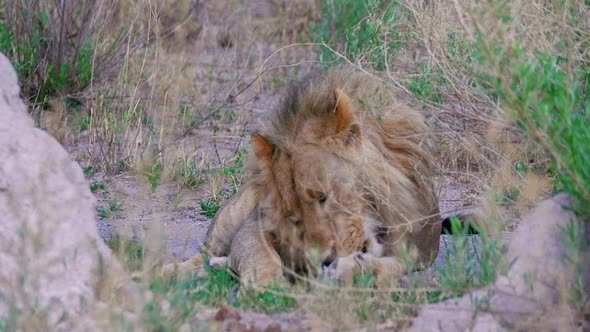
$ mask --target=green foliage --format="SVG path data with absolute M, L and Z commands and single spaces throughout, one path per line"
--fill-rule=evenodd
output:
M 126 264 L 127 268 L 131 271 L 138 271 L 142 268 L 145 255 L 145 251 L 140 241 L 131 239 L 126 239 L 117 234 L 112 239 L 104 241 L 106 244 L 120 260 Z
M 283 312 L 292 308 L 296 305 L 296 301 L 286 293 L 285 289 L 275 286 L 259 291 L 240 287 L 239 283 L 226 268 L 214 269 L 206 268 L 207 276 L 203 278 L 171 279 L 165 280 L 157 278 L 150 283 L 150 290 L 153 294 L 152 298 L 143 308 L 142 319 L 146 325 L 157 331 L 176 331 L 187 319 L 198 316 L 195 307 L 195 303 L 216 307 L 226 304 L 236 307 L 268 313 Z
M 98 216 L 102 219 L 107 219 L 112 217 L 115 218 L 121 218 L 122 216 L 122 205 L 117 200 L 113 199 L 109 201 L 108 200 L 108 205 L 105 207 L 97 207 L 97 212 Z
M 322 20 L 311 27 L 311 37 L 314 42 L 325 43 L 340 52 L 353 62 L 361 59 L 372 64 L 376 70 L 384 70 L 387 62 L 391 59 L 395 52 L 405 46 L 410 36 L 401 33 L 395 26 L 402 15 L 407 15 L 406 10 L 395 1 L 377 0 L 362 1 L 352 0 L 321 0 Z M 322 47 L 319 54 L 321 62 L 327 64 L 335 64 L 340 62 L 339 57 L 328 49 Z
M 114 56 L 124 41 L 123 31 L 117 34 L 99 33 L 112 17 L 108 15 L 102 18 L 94 17 L 98 13 L 106 14 L 97 8 L 97 4 L 87 0 L 67 2 L 63 8 L 53 8 L 54 4 L 49 4 L 39 0 L 23 2 L 12 2 L 0 8 L 0 51 L 7 55 L 13 64 L 20 80 L 23 95 L 33 103 L 43 105 L 54 97 L 71 96 L 84 90 L 90 83 L 93 78 L 98 76 L 118 59 Z
M 232 276 L 229 270 L 223 268 L 213 269 L 207 268 L 207 275 L 205 278 L 197 279 L 193 279 L 193 284 L 195 286 L 195 300 L 207 305 L 217 306 L 231 302 L 231 297 L 235 295 L 235 290 L 239 285 L 239 281 Z
M 197 302 L 201 302 L 205 304 L 217 306 L 227 302 L 232 289 L 237 283 L 226 271 L 220 270 L 211 270 L 206 279 L 170 280 L 155 279 L 150 285 L 150 290 L 153 295 L 152 299 L 146 303 L 143 309 L 142 318 L 145 324 L 155 331 L 176 331 L 189 317 L 197 315 L 194 304 Z
M 237 192 L 241 182 L 241 178 L 243 171 L 243 165 L 247 150 L 241 148 L 232 161 L 224 165 L 216 171 L 217 175 L 223 178 L 225 183 L 229 185 L 230 189 L 228 190 L 221 189 L 212 197 L 198 201 L 202 210 L 208 218 L 213 218 L 221 206 L 229 197 Z
M 483 229 L 479 229 L 476 225 L 462 224 L 457 218 L 451 218 L 451 234 L 453 234 L 450 244 L 446 249 L 444 266 L 436 268 L 440 278 L 441 289 L 454 292 L 458 294 L 472 289 L 490 284 L 494 282 L 498 274 L 505 268 L 502 258 L 506 250 L 504 242 L 502 238 L 495 238 L 486 233 Z M 470 227 L 476 228 L 480 235 L 469 235 L 470 231 Z
M 160 184 L 160 180 L 162 172 L 162 165 L 157 162 L 153 164 L 151 168 L 151 172 L 147 174 L 148 181 L 150 184 L 152 192 L 154 192 Z
M 80 132 L 84 132 L 85 131 L 89 128 L 91 119 L 90 117 L 83 117 L 79 122 L 79 128 Z
M 516 202 L 520 196 L 521 192 L 519 188 L 514 186 L 512 186 L 509 190 L 502 195 L 501 194 L 500 200 L 499 200 L 502 205 L 507 205 L 512 204 Z
M 101 192 L 106 193 L 108 194 L 109 192 L 108 187 L 103 183 L 99 181 L 93 180 L 90 185 L 90 190 L 94 193 Z
M 479 37 L 476 44 L 478 61 L 484 65 L 493 66 L 501 65 L 494 75 L 480 75 L 480 79 L 503 103 L 504 107 L 512 113 L 519 127 L 542 146 L 555 164 L 557 174 L 556 178 L 557 186 L 577 198 L 577 202 L 583 206 L 590 204 L 590 170 L 587 166 L 590 162 L 590 123 L 590 67 L 582 61 L 573 67 L 570 60 L 538 52 L 532 57 L 525 56 L 526 52 L 517 44 L 508 52 L 503 50 L 492 41 L 488 41 Z M 588 214 L 582 209 L 577 209 L 581 213 Z
M 87 176 L 93 175 L 95 171 L 93 167 L 91 166 L 82 166 L 83 173 Z M 91 191 L 92 189 L 92 184 L 91 186 Z
M 440 104 L 442 100 L 442 94 L 439 89 L 447 83 L 440 71 L 436 71 L 424 64 L 420 64 L 421 73 L 413 77 L 408 84 L 408 90 L 421 100 L 431 101 L 437 104 Z
M 208 218 L 213 218 L 219 209 L 220 207 L 220 203 L 219 199 L 215 198 L 210 198 L 208 199 L 199 201 L 201 209 L 202 209 L 205 214 Z
M 192 188 L 198 188 L 204 184 L 206 176 L 206 171 L 201 168 L 196 162 L 188 160 L 179 160 L 173 167 L 175 171 L 174 172 L 173 179 L 180 182 L 185 185 Z
M 109 210 L 105 208 L 101 207 L 97 207 L 97 213 L 100 219 L 106 219 L 110 218 L 111 214 Z
M 121 212 L 122 210 L 122 205 L 117 200 L 113 199 L 108 202 L 109 210 L 114 213 Z
M 275 285 L 267 287 L 265 290 L 260 291 L 244 288 L 240 289 L 234 306 L 249 309 L 270 314 L 286 311 L 295 308 L 297 302 L 293 297 L 289 295 L 284 288 Z
M 571 286 L 567 295 L 570 303 L 581 313 L 584 309 L 590 302 L 590 296 L 587 291 L 587 287 L 584 276 L 587 271 L 587 267 L 590 262 L 590 256 L 588 255 L 590 247 L 585 238 L 584 240 L 584 235 L 587 231 L 586 227 L 589 227 L 588 223 L 581 222 L 576 220 L 570 220 L 568 225 L 562 229 L 562 243 L 566 251 L 565 259 L 567 263 L 574 267 L 576 274 L 576 279 Z

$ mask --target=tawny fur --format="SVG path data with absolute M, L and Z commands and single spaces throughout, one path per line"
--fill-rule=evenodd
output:
M 208 232 L 203 252 L 211 256 L 229 256 L 230 266 L 247 282 L 266 283 L 282 279 L 283 272 L 312 273 L 320 263 L 331 266 L 331 275 L 349 282 L 354 271 L 372 271 L 380 281 L 394 281 L 406 271 L 405 254 L 414 255 L 418 269 L 430 265 L 437 254 L 441 229 L 438 204 L 431 180 L 433 171 L 432 152 L 427 138 L 428 128 L 418 112 L 396 103 L 390 91 L 367 75 L 345 70 L 336 70 L 324 76 L 306 80 L 290 89 L 280 107 L 270 113 L 264 128 L 252 136 L 251 147 L 252 155 L 248 164 L 245 185 L 217 214 Z M 176 267 L 181 272 L 199 269 L 203 263 L 202 253 Z M 171 274 L 175 269 L 169 265 L 164 271 Z

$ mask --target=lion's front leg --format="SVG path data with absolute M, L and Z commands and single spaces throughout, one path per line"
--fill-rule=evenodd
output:
M 176 275 L 182 276 L 194 273 L 196 277 L 203 277 L 207 274 L 204 268 L 205 256 L 200 252 L 190 258 L 186 261 L 179 263 L 173 263 L 164 265 L 162 269 L 162 276 L 166 278 L 170 278 Z
M 283 275 L 282 262 L 268 233 L 261 230 L 259 226 L 259 220 L 256 218 L 251 218 L 244 224 L 236 235 L 232 243 L 229 256 L 230 267 L 237 272 L 240 277 L 242 283 L 246 285 L 267 285 L 273 283 L 281 283 L 285 282 Z
M 328 278 L 337 280 L 341 282 L 345 285 L 352 285 L 354 280 L 354 275 L 372 273 L 375 278 L 375 283 L 380 287 L 386 287 L 398 282 L 401 277 L 406 273 L 406 268 L 401 259 L 394 257 L 377 257 L 369 253 L 362 253 L 358 252 L 347 256 L 339 258 L 330 265 L 326 271 Z
M 219 267 L 226 262 L 218 260 L 225 257 L 229 254 L 230 246 L 235 236 L 244 223 L 248 220 L 256 206 L 257 197 L 255 192 L 250 184 L 245 184 L 218 212 L 208 229 L 206 238 L 204 242 L 203 247 L 198 253 L 184 262 L 168 264 L 163 267 L 162 274 L 165 277 L 171 277 L 175 275 L 184 275 L 193 273 L 198 277 L 202 277 L 206 275 L 204 264 L 206 263 L 205 255 L 209 257 L 209 265 L 213 267 Z

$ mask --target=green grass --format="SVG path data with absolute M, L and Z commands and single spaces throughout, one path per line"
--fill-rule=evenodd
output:
M 180 160 L 173 166 L 174 168 L 173 180 L 178 181 L 183 184 L 191 188 L 199 188 L 205 183 L 207 170 L 203 170 L 196 162 L 188 160 Z
M 447 249 L 444 259 L 444 266 L 436 268 L 439 278 L 439 282 L 441 290 L 449 291 L 458 295 L 470 290 L 476 288 L 491 284 L 496 280 L 497 275 L 502 273 L 506 268 L 502 259 L 506 251 L 506 247 L 503 239 L 487 234 L 483 228 L 462 223 L 455 218 L 451 218 L 451 242 Z M 476 236 L 469 234 L 469 227 L 474 227 L 481 234 Z
M 162 172 L 163 166 L 159 163 L 157 162 L 152 165 L 151 170 L 152 171 L 147 174 L 148 183 L 149 182 L 152 193 L 153 192 L 158 188 L 160 184 L 160 180 Z
M 573 266 L 576 272 L 577 277 L 571 286 L 567 295 L 569 302 L 579 313 L 590 308 L 586 307 L 590 304 L 590 296 L 587 291 L 587 286 L 585 280 L 585 275 L 590 258 L 588 255 L 590 245 L 584 237 L 584 233 L 587 232 L 586 228 L 589 227 L 588 223 L 578 221 L 570 220 L 569 224 L 562 229 L 562 243 L 566 250 L 565 261 Z
M 425 101 L 430 101 L 436 104 L 441 104 L 442 100 L 442 94 L 441 90 L 446 84 L 446 80 L 440 70 L 435 70 L 424 64 L 419 64 L 420 73 L 411 78 L 407 86 L 409 91 L 413 93 L 418 98 Z
M 216 175 L 222 177 L 224 182 L 229 185 L 229 190 L 225 190 L 222 188 L 211 197 L 199 200 L 200 207 L 208 218 L 213 218 L 224 202 L 237 192 L 240 185 L 241 185 L 244 165 L 244 159 L 247 153 L 247 149 L 240 149 L 231 162 L 225 164 L 215 171 Z
M 161 331 L 176 331 L 185 322 L 200 316 L 195 306 L 196 302 L 211 307 L 219 307 L 225 304 L 238 308 L 268 313 L 284 312 L 293 309 L 297 302 L 287 295 L 280 295 L 286 290 L 275 287 L 260 292 L 249 289 L 239 288 L 239 282 L 225 269 L 208 270 L 207 278 L 197 278 L 161 280 L 157 278 L 150 283 L 149 288 L 153 295 L 152 299 L 143 308 L 142 317 L 143 323 L 152 330 Z
M 96 208 L 98 216 L 102 219 L 117 218 L 123 218 L 122 210 L 123 212 L 122 204 L 115 199 L 112 199 L 108 201 L 106 206 L 100 206 Z
M 220 208 L 220 199 L 214 198 L 207 198 L 209 199 L 201 200 L 199 202 L 200 206 L 206 217 L 212 219 Z
M 103 183 L 99 181 L 93 180 L 90 185 L 90 190 L 94 193 L 102 192 L 103 193 L 108 194 L 109 192 L 108 187 Z M 90 167 L 89 172 L 92 170 Z
M 18 11 L 18 19 L 9 21 L 0 21 L 0 52 L 6 54 L 13 64 L 22 83 L 22 93 L 30 101 L 37 104 L 44 104 L 53 97 L 73 95 L 80 92 L 88 86 L 92 78 L 98 76 L 103 67 L 97 64 L 96 53 L 96 47 L 109 42 L 92 34 L 99 26 L 94 26 L 87 19 L 82 22 L 79 33 L 84 35 L 74 38 L 67 35 L 63 41 L 53 34 L 56 26 L 60 26 L 62 20 L 84 20 L 84 13 L 77 7 L 71 17 L 58 16 L 33 2 L 29 5 L 13 5 Z M 71 49 L 59 53 L 56 44 L 66 42 Z M 111 53 L 122 39 L 114 37 Z M 22 32 L 17 36 L 17 30 Z M 0 10 L 9 10 L 9 7 Z
M 310 29 L 312 41 L 319 43 L 325 43 L 335 49 L 354 62 L 362 58 L 378 70 L 383 70 L 386 66 L 386 61 L 391 61 L 396 51 L 404 47 L 412 36 L 400 33 L 395 27 L 400 17 L 408 14 L 397 2 L 381 0 L 358 1 L 354 0 L 320 0 L 322 11 L 322 20 L 318 23 L 312 25 Z M 341 59 L 331 51 L 322 47 L 318 51 L 322 63 L 332 65 L 340 63 Z
M 198 304 L 216 308 L 226 304 L 241 309 L 269 314 L 289 312 L 307 305 L 306 301 L 333 303 L 346 302 L 357 320 L 370 324 L 386 320 L 391 317 L 412 316 L 412 307 L 425 303 L 435 303 L 461 295 L 470 288 L 493 282 L 497 269 L 490 264 L 496 264 L 498 252 L 492 251 L 493 245 L 486 245 L 484 241 L 480 265 L 489 264 L 479 273 L 463 268 L 466 261 L 468 266 L 474 262 L 461 257 L 461 261 L 450 259 L 447 268 L 440 271 L 441 275 L 440 288 L 427 290 L 417 287 L 411 287 L 406 290 L 384 291 L 377 289 L 371 274 L 356 275 L 354 288 L 344 289 L 336 287 L 315 290 L 310 293 L 306 285 L 298 284 L 294 287 L 272 286 L 257 290 L 241 287 L 239 282 L 227 268 L 213 269 L 206 267 L 207 275 L 201 278 L 194 277 L 163 279 L 157 276 L 147 280 L 147 286 L 151 294 L 141 313 L 142 323 L 151 330 L 166 331 L 174 331 L 187 322 L 194 322 L 195 317 L 199 317 L 199 308 Z M 130 271 L 141 271 L 146 254 L 140 242 L 117 237 L 107 243 Z M 456 223 L 455 235 L 469 231 Z M 457 243 L 464 243 L 461 238 Z M 327 281 L 326 286 L 333 285 Z M 461 245 L 457 244 L 458 250 Z
M 106 244 L 121 261 L 125 263 L 126 267 L 131 271 L 137 271 L 142 268 L 145 255 L 145 251 L 141 242 L 137 240 L 132 240 L 126 239 L 117 234 L 112 239 L 104 241 Z

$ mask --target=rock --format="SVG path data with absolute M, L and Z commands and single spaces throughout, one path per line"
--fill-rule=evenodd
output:
M 540 329 L 545 330 L 570 330 L 574 328 L 574 314 L 567 302 L 567 292 L 578 277 L 574 264 L 567 261 L 568 249 L 564 244 L 563 229 L 578 224 L 573 213 L 566 208 L 572 203 L 567 195 L 562 194 L 542 202 L 522 220 L 520 225 L 510 239 L 507 256 L 508 262 L 514 262 L 507 275 L 499 277 L 494 285 L 468 294 L 459 299 L 446 301 L 438 304 L 422 306 L 412 324 L 411 331 L 500 331 L 506 328 L 520 330 Z
M 45 132 L 35 128 L 20 97 L 17 77 L 7 58 L 0 52 L 0 325 L 13 319 L 18 330 L 71 330 L 93 311 L 100 289 L 113 271 L 121 271 L 120 267 L 98 234 L 95 222 L 95 199 L 78 164 L 72 161 L 58 142 Z

